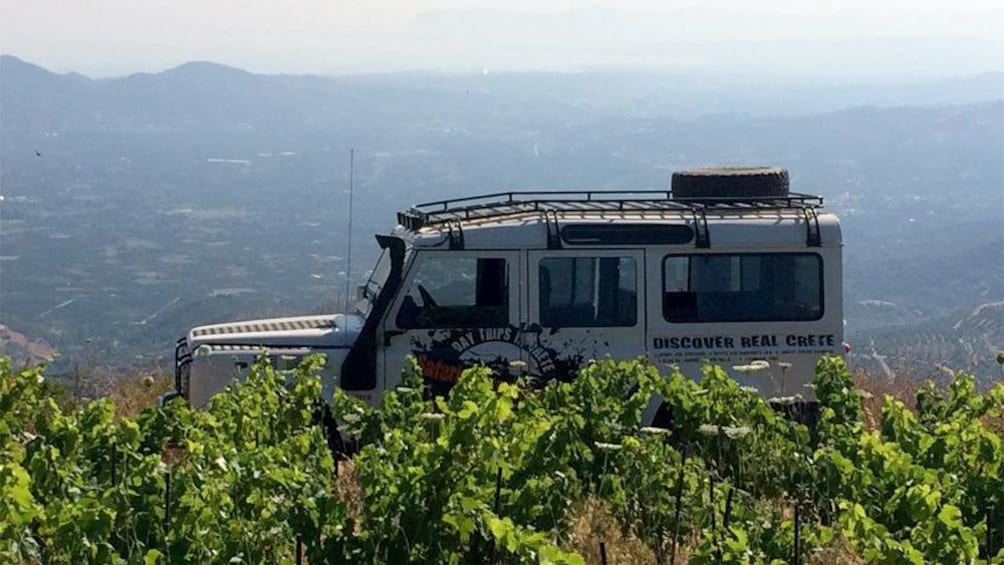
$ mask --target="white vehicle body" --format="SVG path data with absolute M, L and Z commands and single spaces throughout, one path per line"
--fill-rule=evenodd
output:
M 327 399 L 337 386 L 372 403 L 398 384 L 406 356 L 416 356 L 432 393 L 444 393 L 465 367 L 485 363 L 501 373 L 534 374 L 542 380 L 571 378 L 589 360 L 645 358 L 667 373 L 677 367 L 697 379 L 702 362 L 718 364 L 743 385 L 754 387 L 765 397 L 800 397 L 811 403 L 813 368 L 821 354 L 843 354 L 841 234 L 837 217 L 821 208 L 821 198 L 799 194 L 765 198 L 674 199 L 669 192 L 508 193 L 422 205 L 399 215 L 399 226 L 389 235 L 377 236 L 383 252 L 352 313 L 218 324 L 194 328 L 176 344 L 177 392 L 199 407 L 264 353 L 281 369 L 293 365 L 304 355 L 318 351 L 328 356 L 323 375 Z

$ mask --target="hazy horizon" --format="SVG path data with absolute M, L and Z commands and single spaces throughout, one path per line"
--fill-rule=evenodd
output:
M 165 66 L 152 66 L 115 74 L 99 74 L 83 72 L 75 68 L 56 68 L 14 52 L 0 51 L 0 57 L 9 57 L 58 75 L 75 75 L 98 81 L 122 79 L 137 75 L 156 75 L 194 64 L 214 65 L 261 76 L 320 77 L 338 78 L 394 76 L 465 77 L 484 76 L 531 75 L 537 74 L 555 76 L 618 75 L 644 77 L 667 77 L 707 78 L 709 87 L 726 85 L 735 82 L 757 87 L 762 90 L 789 86 L 823 88 L 841 87 L 896 86 L 905 87 L 917 84 L 935 84 L 944 81 L 977 79 L 981 77 L 1004 74 L 1004 67 L 978 70 L 923 74 L 836 76 L 799 73 L 726 72 L 713 70 L 677 70 L 664 68 L 620 67 L 570 68 L 560 69 L 504 69 L 493 71 L 486 69 L 415 69 L 351 70 L 326 72 L 310 72 L 261 71 L 210 59 L 192 59 Z M 998 96 L 986 97 L 987 101 L 1004 97 L 1004 91 Z
M 832 3 L 817 1 L 772 0 L 755 4 L 722 0 L 659 2 L 653 0 L 533 2 L 522 0 L 506 3 L 504 8 L 479 0 L 448 0 L 408 2 L 377 1 L 364 4 L 312 1 L 295 4 L 257 3 L 252 7 L 235 0 L 224 0 L 207 5 L 188 2 L 101 0 L 84 4 L 55 0 L 28 3 L 5 0 L 0 4 L 0 51 L 60 73 L 75 72 L 99 78 L 165 70 L 190 61 L 211 61 L 258 73 L 345 74 L 409 71 L 470 72 L 619 70 L 784 76 L 829 76 L 838 79 L 899 79 L 947 77 L 1002 70 L 1004 50 L 1004 3 L 982 0 L 956 5 L 930 0 Z

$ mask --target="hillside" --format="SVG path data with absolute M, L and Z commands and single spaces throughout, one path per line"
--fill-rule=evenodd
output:
M 971 311 L 937 318 L 914 324 L 882 327 L 850 337 L 855 346 L 854 363 L 877 377 L 897 378 L 912 377 L 919 381 L 930 379 L 945 382 L 952 380 L 955 371 L 964 370 L 984 376 L 984 384 L 988 385 L 1004 377 L 995 359 L 996 353 L 1002 350 L 1001 336 L 1004 332 L 1004 302 L 993 302 L 979 305 Z

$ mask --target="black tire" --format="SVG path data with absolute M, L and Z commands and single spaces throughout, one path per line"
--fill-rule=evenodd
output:
M 337 422 L 331 413 L 330 408 L 327 404 L 324 404 L 316 409 L 314 415 L 314 421 L 322 427 L 328 448 L 336 462 L 349 459 L 355 454 L 355 446 L 353 442 L 346 440 L 339 431 Z
M 651 424 L 653 427 L 662 428 L 670 431 L 668 438 L 667 443 L 678 450 L 693 452 L 693 448 L 696 443 L 695 438 L 684 432 L 683 428 L 678 426 L 674 415 L 674 407 L 667 402 L 662 401 L 655 415 Z
M 819 403 L 815 401 L 802 401 L 789 404 L 770 403 L 770 406 L 777 412 L 790 420 L 804 425 L 809 429 L 810 433 L 814 435 L 821 416 L 821 407 Z
M 718 168 L 702 168 L 675 172 L 672 177 L 671 189 L 674 197 L 678 199 L 699 198 L 746 198 L 787 197 L 789 190 L 789 175 L 786 169 L 774 167 L 722 167 Z

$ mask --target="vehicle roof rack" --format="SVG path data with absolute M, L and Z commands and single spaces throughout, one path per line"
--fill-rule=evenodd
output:
M 721 211 L 811 209 L 822 207 L 823 197 L 792 192 L 785 196 L 688 198 L 674 198 L 670 190 L 591 190 L 586 191 L 513 191 L 427 202 L 398 213 L 398 223 L 408 229 L 415 231 L 423 227 L 533 213 L 567 212 L 586 213 L 657 211 L 691 211 L 696 212 Z

